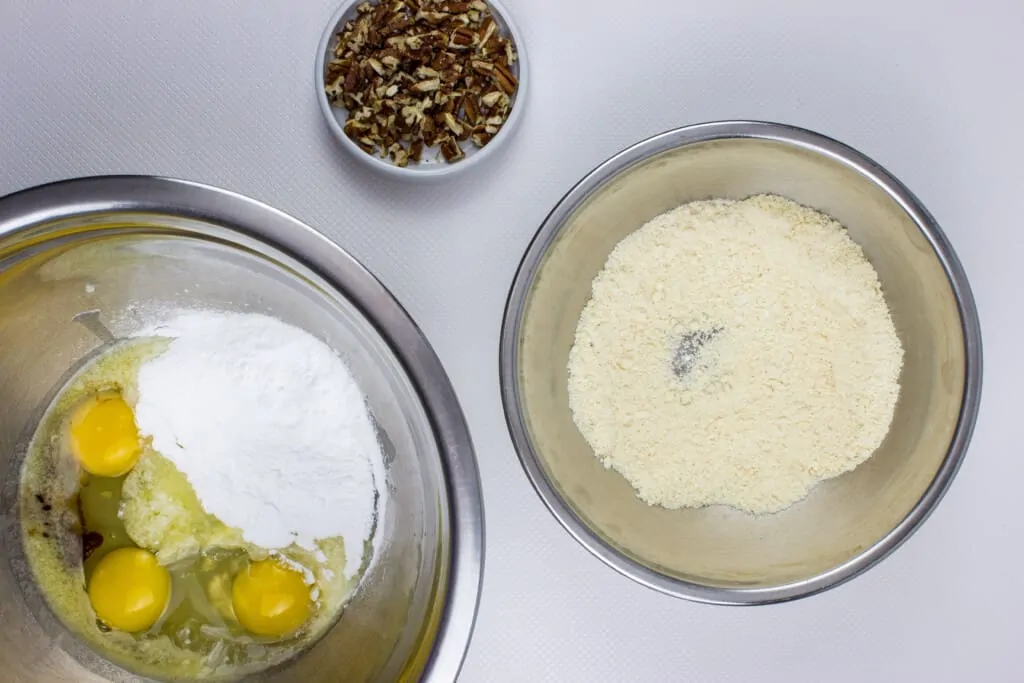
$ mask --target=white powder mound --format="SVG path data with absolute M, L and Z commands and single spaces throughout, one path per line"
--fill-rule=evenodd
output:
M 672 508 L 722 504 L 755 514 L 777 512 L 804 498 L 817 483 L 853 469 L 872 455 L 888 433 L 898 395 L 903 353 L 874 270 L 838 221 L 781 197 L 762 195 L 741 201 L 715 200 L 691 203 L 657 217 L 618 244 L 593 283 L 592 296 L 581 315 L 569 361 L 570 404 L 577 427 L 603 463 L 624 475 L 645 502 Z
M 316 540 L 338 537 L 344 538 L 347 577 L 358 571 L 377 510 L 386 491 L 383 457 L 364 398 L 348 367 L 327 345 L 306 332 L 269 316 L 191 311 L 148 333 L 174 338 L 165 352 L 140 368 L 135 416 L 141 434 L 152 437 L 153 447 L 171 461 L 189 480 L 205 510 L 227 525 L 241 530 L 246 541 L 266 549 L 283 549 L 293 544 L 316 553 Z

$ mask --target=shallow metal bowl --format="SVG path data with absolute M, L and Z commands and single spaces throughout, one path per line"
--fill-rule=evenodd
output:
M 876 163 L 843 144 L 808 131 L 766 122 L 720 122 L 675 129 L 632 146 L 593 170 L 563 198 L 541 226 L 522 261 L 509 296 L 502 333 L 500 365 L 503 401 L 508 425 L 524 469 L 543 501 L 566 530 L 602 561 L 640 583 L 676 596 L 718 604 L 761 604 L 799 598 L 830 588 L 870 568 L 901 544 L 927 518 L 951 483 L 965 453 L 977 415 L 982 375 L 981 339 L 977 312 L 965 274 L 939 226 L 909 190 Z M 692 200 L 741 197 L 774 192 L 828 213 L 843 223 L 876 269 L 906 354 L 895 418 L 887 438 L 871 459 L 850 473 L 818 485 L 805 500 L 778 514 L 755 517 L 720 506 L 672 511 L 642 503 L 624 477 L 603 467 L 575 426 L 567 399 L 567 362 L 579 316 L 590 295 L 591 283 L 618 242 L 655 216 Z
M 13 683 L 72 681 L 136 681 L 162 677 L 162 673 L 111 659 L 76 635 L 76 628 L 51 610 L 26 563 L 18 517 L 20 467 L 40 414 L 67 376 L 111 340 L 75 320 L 101 320 L 114 338 L 128 335 L 161 308 L 210 308 L 267 313 L 309 331 L 345 357 L 365 394 L 385 451 L 389 497 L 377 527 L 377 554 L 336 625 L 304 654 L 254 678 L 263 681 L 453 681 L 461 665 L 475 620 L 483 563 L 483 510 L 477 468 L 468 429 L 447 376 L 425 338 L 384 286 L 339 247 L 297 220 L 251 199 L 205 186 L 160 178 L 109 177 L 76 180 L 33 189 L 0 199 L 0 482 L 0 679 Z

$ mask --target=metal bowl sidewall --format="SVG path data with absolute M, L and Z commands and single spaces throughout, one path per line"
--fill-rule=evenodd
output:
M 354 304 L 379 332 L 412 380 L 437 438 L 445 479 L 450 517 L 450 560 L 446 602 L 432 653 L 423 674 L 422 681 L 450 682 L 457 677 L 470 641 L 477 612 L 484 564 L 484 514 L 479 474 L 469 430 L 453 389 L 440 361 L 417 325 L 380 281 L 340 247 L 315 230 L 283 212 L 239 194 L 188 181 L 150 176 L 101 176 L 63 181 L 25 190 L 0 199 L 0 243 L 22 231 L 60 219 L 108 212 L 137 212 L 180 216 L 208 222 L 264 243 L 306 265 Z
M 937 222 L 908 188 L 872 159 L 835 140 L 808 130 L 777 123 L 757 121 L 723 121 L 698 124 L 670 130 L 639 142 L 603 162 L 569 190 L 549 214 L 533 238 L 517 270 L 506 304 L 501 334 L 499 358 L 501 393 L 507 425 L 522 467 L 535 491 L 558 522 L 584 547 L 611 568 L 641 584 L 666 594 L 702 603 L 725 605 L 756 605 L 777 603 L 807 597 L 844 583 L 879 563 L 909 538 L 931 514 L 948 489 L 965 456 L 976 423 L 982 388 L 982 342 L 978 313 L 968 279 L 954 251 Z M 946 272 L 958 306 L 963 332 L 965 360 L 965 383 L 958 421 L 947 454 L 929 487 L 904 519 L 879 541 L 850 560 L 816 576 L 796 582 L 764 588 L 748 589 L 705 585 L 670 577 L 629 558 L 595 533 L 568 505 L 548 476 L 530 440 L 518 394 L 518 344 L 527 297 L 548 250 L 567 220 L 586 200 L 626 170 L 663 152 L 707 141 L 746 138 L 779 142 L 830 158 L 869 179 L 902 207 L 928 240 Z

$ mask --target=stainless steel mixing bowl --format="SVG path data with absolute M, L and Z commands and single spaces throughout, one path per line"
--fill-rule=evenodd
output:
M 978 410 L 982 372 L 980 327 L 968 281 L 940 227 L 911 193 L 880 166 L 845 145 L 807 131 L 770 123 L 722 122 L 681 128 L 641 142 L 605 162 L 573 188 L 545 220 L 523 259 L 509 297 L 501 340 L 502 395 L 510 432 L 529 479 L 557 520 L 585 547 L 613 568 L 645 585 L 679 597 L 719 604 L 759 604 L 806 596 L 838 584 L 871 567 L 903 542 L 929 515 L 950 484 L 965 453 Z M 590 295 L 591 283 L 617 242 L 655 216 L 689 201 L 716 197 L 737 199 L 760 193 L 776 193 L 828 213 L 843 223 L 876 269 L 906 354 L 898 405 L 889 435 L 873 457 L 853 472 L 818 485 L 807 499 L 774 516 L 750 516 L 720 506 L 672 511 L 643 504 L 623 477 L 603 467 L 574 425 L 567 394 L 567 361 L 579 316 Z
M 0 670 L 3 681 L 30 683 L 145 680 L 83 644 L 48 607 L 25 563 L 18 520 L 18 477 L 27 444 L 41 411 L 63 379 L 104 343 L 75 317 L 93 310 L 115 336 L 126 335 L 163 307 L 206 307 L 267 313 L 310 331 L 346 357 L 365 393 L 385 446 L 390 492 L 378 557 L 334 628 L 302 656 L 251 679 L 265 681 L 453 681 L 461 665 L 475 619 L 483 561 L 483 514 L 477 467 L 468 431 L 451 386 L 435 354 L 407 314 L 380 283 L 340 248 L 289 216 L 239 195 L 185 182 L 157 178 L 113 177 L 76 180 L 34 189 L 0 199 L 0 481 Z

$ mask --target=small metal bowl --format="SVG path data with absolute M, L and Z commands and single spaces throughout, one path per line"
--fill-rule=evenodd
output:
M 895 178 L 867 157 L 827 137 L 783 125 L 753 122 L 721 122 L 676 129 L 639 143 L 605 162 L 569 191 L 543 223 L 521 263 L 508 300 L 501 339 L 500 364 L 503 403 L 510 432 L 525 471 L 544 503 L 569 533 L 606 564 L 642 584 L 674 596 L 715 604 L 763 604 L 800 598 L 833 587 L 869 569 L 906 540 L 928 516 L 948 488 L 964 456 L 976 419 L 981 392 L 982 354 L 978 316 L 966 276 L 941 229 L 917 199 Z M 854 471 L 818 485 L 805 500 L 778 514 L 754 517 L 725 507 L 673 510 L 645 505 L 622 476 L 603 467 L 575 426 L 567 398 L 567 361 L 581 311 L 590 296 L 591 283 L 617 242 L 655 216 L 690 201 L 715 197 L 738 199 L 760 193 L 776 193 L 828 213 L 843 223 L 875 268 L 906 354 L 895 418 L 885 441 L 872 457 Z
M 330 20 L 319 44 L 315 64 L 314 83 L 318 103 L 330 130 L 343 148 L 352 154 L 363 165 L 392 177 L 418 181 L 429 181 L 460 174 L 477 167 L 486 159 L 493 156 L 515 133 L 521 123 L 529 89 L 530 73 L 526 44 L 510 13 L 500 0 L 486 0 L 496 24 L 512 41 L 518 55 L 513 71 L 518 80 L 518 85 L 507 121 L 491 141 L 480 149 L 470 145 L 464 147 L 465 158 L 453 163 L 425 158 L 419 162 L 410 162 L 407 167 L 399 167 L 389 159 L 365 152 L 346 135 L 343 129 L 347 114 L 347 109 L 331 106 L 325 91 L 326 66 L 337 43 L 337 35 L 345 23 L 357 15 L 357 7 L 367 0 L 347 0 Z

